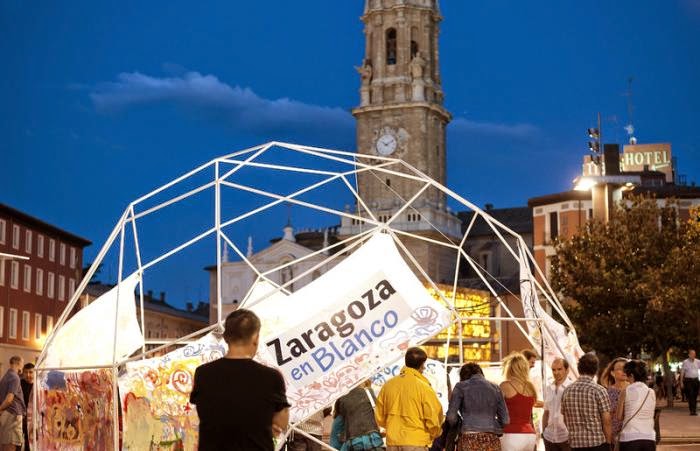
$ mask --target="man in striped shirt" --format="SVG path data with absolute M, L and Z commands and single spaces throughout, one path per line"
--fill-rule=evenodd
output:
M 569 444 L 573 450 L 609 451 L 612 440 L 611 409 L 610 402 L 606 390 L 594 381 L 598 368 L 598 358 L 592 353 L 587 353 L 578 360 L 579 379 L 566 388 L 562 394 L 561 409 L 569 435 Z

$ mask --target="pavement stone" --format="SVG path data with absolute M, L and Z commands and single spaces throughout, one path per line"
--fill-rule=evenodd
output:
M 656 449 L 673 451 L 700 450 L 700 416 L 690 416 L 689 413 L 687 402 L 683 402 L 675 401 L 673 409 L 666 407 L 666 401 L 662 400 L 656 404 L 662 409 L 660 420 L 660 425 L 661 441 L 660 446 Z

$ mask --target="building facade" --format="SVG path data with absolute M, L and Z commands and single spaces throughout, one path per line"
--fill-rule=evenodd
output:
M 6 365 L 12 355 L 21 355 L 26 362 L 34 362 L 38 356 L 46 338 L 73 295 L 82 275 L 83 249 L 92 243 L 87 240 L 4 204 L 0 204 L 0 270 L 0 363 Z
M 524 313 L 520 297 L 520 269 L 518 261 L 514 259 L 509 250 L 486 221 L 479 217 L 472 222 L 473 212 L 459 212 L 464 231 L 472 225 L 464 248 L 465 252 L 485 273 L 488 281 L 498 297 L 493 296 L 491 292 L 487 292 L 491 317 L 507 318 L 510 312 L 515 318 L 523 318 Z M 489 358 L 483 360 L 499 361 L 511 351 L 519 351 L 532 346 L 513 320 L 497 320 L 488 323 L 491 347 Z M 532 249 L 533 237 L 532 211 L 529 207 L 495 208 L 491 204 L 487 204 L 484 209 L 493 219 L 507 226 L 521 237 L 529 249 Z M 458 283 L 460 287 L 484 290 L 484 282 L 463 259 L 460 263 Z M 510 249 L 517 249 L 517 239 L 507 233 L 503 237 Z M 524 326 L 524 321 L 519 321 L 520 325 Z M 488 355 L 482 351 L 481 356 Z M 478 347 L 483 347 L 481 342 Z
M 241 261 L 229 262 L 227 257 L 222 258 L 222 308 L 221 317 L 224 318 L 241 304 L 258 278 L 258 274 L 250 266 L 254 266 L 261 274 L 277 268 L 283 268 L 265 275 L 269 281 L 283 287 L 286 292 L 294 292 L 317 278 L 337 264 L 339 259 L 324 264 L 329 255 L 325 253 L 312 255 L 316 251 L 327 247 L 336 242 L 336 228 L 328 228 L 316 231 L 305 231 L 295 234 L 292 226 L 289 224 L 283 228 L 283 235 L 281 239 L 277 239 L 269 246 L 257 252 L 253 252 L 252 240 L 249 244 L 246 258 L 249 262 Z M 218 321 L 217 300 L 218 295 L 216 266 L 205 268 L 209 273 L 210 310 L 209 315 L 211 323 Z M 303 257 L 303 261 L 289 264 Z
M 439 63 L 439 25 L 442 19 L 437 0 L 366 0 L 363 17 L 365 40 L 365 56 L 358 70 L 360 74 L 360 105 L 351 111 L 356 120 L 357 154 L 362 155 L 399 158 L 441 184 L 446 185 L 446 127 L 451 119 L 450 113 L 444 108 Z M 447 206 L 444 193 L 429 187 L 402 215 L 392 222 L 392 227 L 439 240 L 460 239 L 460 222 Z M 385 223 L 409 200 L 418 192 L 422 185 L 415 181 L 374 171 L 366 171 L 358 174 L 358 193 L 378 220 Z M 454 278 L 455 255 L 442 247 L 409 237 L 399 237 L 434 282 L 451 284 Z M 347 236 L 366 230 L 365 223 L 342 217 L 340 235 Z M 388 168 L 403 173 L 409 173 L 404 166 L 397 164 Z M 358 204 L 356 212 L 358 216 L 367 217 L 367 213 Z
M 550 277 L 550 259 L 556 252 L 555 247 L 557 239 L 568 239 L 574 235 L 590 220 L 594 218 L 606 221 L 609 216 L 608 210 L 632 195 L 648 195 L 654 197 L 660 205 L 672 198 L 678 200 L 678 218 L 685 221 L 689 218 L 691 209 L 700 206 L 700 187 L 676 183 L 676 169 L 671 156 L 671 145 L 668 143 L 624 145 L 622 155 L 617 152 L 618 145 L 609 145 L 613 151 L 608 157 L 605 165 L 597 164 L 589 157 L 584 157 L 582 176 L 577 179 L 577 187 L 573 190 L 531 198 L 528 203 L 533 213 L 533 233 L 534 257 L 539 267 L 543 269 L 546 279 Z M 605 192 L 603 201 L 595 195 L 601 191 Z M 590 185 L 582 186 L 584 181 L 590 181 Z

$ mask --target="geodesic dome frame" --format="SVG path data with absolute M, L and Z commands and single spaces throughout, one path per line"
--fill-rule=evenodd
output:
M 121 365 L 153 354 L 196 337 L 221 326 L 224 302 L 222 296 L 222 249 L 227 246 L 253 271 L 258 280 L 270 280 L 271 274 L 316 256 L 322 260 L 284 283 L 275 284 L 277 291 L 284 291 L 292 284 L 358 247 L 374 233 L 388 233 L 428 286 L 432 286 L 453 313 L 453 320 L 460 332 L 456 338 L 460 345 L 460 364 L 462 360 L 462 322 L 477 318 L 460 317 L 453 305 L 459 281 L 455 274 L 451 299 L 445 297 L 426 271 L 403 243 L 401 237 L 419 240 L 449 249 L 455 256 L 455 269 L 464 260 L 508 315 L 504 317 L 478 318 L 512 321 L 534 347 L 544 349 L 545 345 L 566 356 L 551 322 L 544 318 L 536 293 L 543 295 L 547 303 L 563 320 L 575 336 L 574 327 L 534 259 L 522 237 L 478 207 L 400 159 L 277 142 L 270 142 L 223 156 L 204 164 L 130 203 L 123 213 L 57 322 L 37 362 L 37 373 L 55 370 L 65 371 L 103 368 L 112 369 L 114 431 L 118 430 L 117 372 Z M 113 350 L 111 365 L 49 368 L 44 365 L 47 351 L 111 247 L 119 243 L 117 297 L 124 278 L 125 235 L 131 233 L 137 274 L 139 278 L 140 325 L 143 334 L 145 318 L 143 276 L 153 267 L 195 244 L 210 237 L 216 238 L 216 301 L 217 321 L 203 329 L 180 337 L 147 351 L 145 340 L 140 351 L 126 358 L 117 356 L 119 332 L 116 322 L 119 311 L 116 303 Z M 363 224 L 363 230 L 300 258 L 264 270 L 256 267 L 226 228 L 281 204 L 289 204 L 351 220 Z M 149 259 L 142 259 L 138 221 L 156 214 L 163 209 L 210 190 L 214 192 L 212 224 L 206 230 Z M 521 287 L 529 286 L 528 294 L 521 294 L 526 318 L 516 318 L 499 294 L 498 280 L 468 255 L 464 248 L 474 224 L 479 217 L 486 223 L 521 267 Z M 436 190 L 473 213 L 468 225 L 458 243 L 424 217 L 441 239 L 437 239 L 394 227 L 398 218 L 410 211 L 417 211 L 414 202 L 429 189 Z M 361 174 L 399 177 L 419 186 L 410 199 L 404 199 L 390 187 L 401 203 L 390 216 L 379 218 L 357 191 L 357 177 Z M 252 169 L 264 172 L 312 176 L 316 181 L 283 194 L 257 186 L 254 178 L 246 181 L 237 180 L 242 171 Z M 332 183 L 341 184 L 355 201 L 355 211 L 315 203 L 305 198 L 309 193 L 326 189 Z M 222 207 L 222 195 L 230 191 L 250 194 L 269 201 L 231 217 Z M 268 161 L 263 158 L 279 149 L 320 162 L 333 163 L 337 168 L 329 169 L 291 163 Z M 213 177 L 186 189 L 177 189 L 189 180 L 213 169 Z M 240 306 L 250 306 L 265 299 L 247 296 Z M 33 405 L 35 430 L 37 401 L 35 389 Z M 165 196 L 164 200 L 152 203 L 157 196 Z M 114 433 L 114 447 L 118 448 L 118 437 Z M 515 246 L 509 243 L 505 237 L 515 239 Z M 539 280 L 532 275 L 531 268 L 540 276 Z M 330 254 L 336 248 L 344 251 Z

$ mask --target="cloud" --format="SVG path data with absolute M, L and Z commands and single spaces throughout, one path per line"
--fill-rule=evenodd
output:
M 539 134 L 539 130 L 536 126 L 529 124 L 508 124 L 476 121 L 458 117 L 453 120 L 450 126 L 450 132 L 457 137 L 482 136 L 485 137 L 495 137 L 520 140 L 530 140 L 534 138 Z
M 122 111 L 144 105 L 157 104 L 169 104 L 222 123 L 229 127 L 277 139 L 288 137 L 319 138 L 350 147 L 354 141 L 355 122 L 351 114 L 343 108 L 314 105 L 288 98 L 266 99 L 258 95 L 251 88 L 228 85 L 214 76 L 186 70 L 174 64 L 165 64 L 166 70 L 171 75 L 163 77 L 155 77 L 138 72 L 120 73 L 114 82 L 100 83 L 90 88 L 90 97 L 96 110 L 105 113 Z M 452 142 L 479 142 L 496 145 L 534 140 L 539 134 L 539 128 L 529 124 L 508 124 L 477 121 L 457 116 L 447 129 Z
M 191 71 L 178 76 L 159 78 L 136 72 L 118 74 L 116 81 L 97 84 L 90 91 L 90 97 L 97 111 L 105 113 L 121 111 L 143 105 L 167 103 L 192 111 L 223 122 L 234 129 L 267 135 L 289 135 L 311 132 L 326 136 L 339 134 L 346 141 L 354 135 L 354 120 L 349 112 L 339 107 L 328 107 L 309 104 L 287 98 L 282 98 L 273 100 L 262 98 L 250 89 L 226 84 L 213 75 L 205 75 Z
M 682 4 L 687 11 L 699 17 L 700 17 L 700 0 L 682 0 Z

